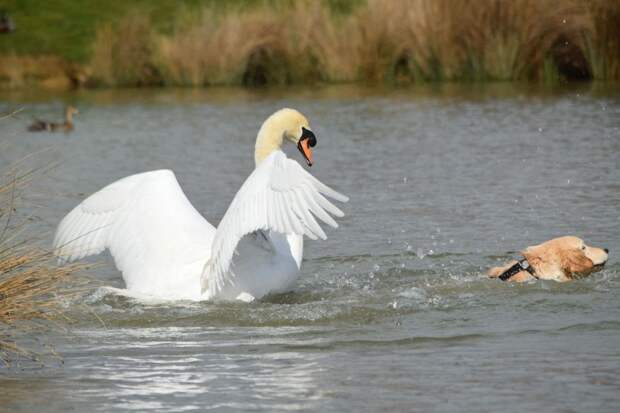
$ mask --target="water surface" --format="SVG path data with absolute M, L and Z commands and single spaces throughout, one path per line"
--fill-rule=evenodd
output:
M 87 195 L 122 176 L 153 169 L 172 168 L 192 203 L 215 225 L 253 166 L 254 137 L 262 121 L 274 110 L 289 105 L 307 114 L 318 137 L 312 174 L 350 197 L 338 230 L 329 230 L 327 242 L 307 241 L 302 276 L 294 291 L 252 303 L 141 303 L 94 288 L 67 308 L 74 322 L 67 331 L 55 331 L 46 338 L 63 357 L 62 363 L 52 360 L 44 367 L 23 363 L 1 372 L 0 411 L 203 411 L 207 410 L 396 411 L 616 411 L 620 403 L 620 208 L 620 95 L 617 89 L 585 85 L 557 90 L 504 87 L 435 87 L 407 90 L 358 89 L 345 87 L 270 91 L 217 90 L 94 91 L 60 95 L 0 94 L 0 111 L 17 105 L 27 109 L 18 119 L 0 125 L 0 166 L 41 149 L 43 158 L 60 162 L 44 181 L 36 183 L 27 197 L 37 208 L 23 207 L 33 216 L 31 226 L 49 244 L 57 222 Z M 517 286 L 485 278 L 484 270 L 517 255 L 519 249 L 565 234 L 574 234 L 612 251 L 605 270 L 574 283 L 539 282 Z M 32 134 L 24 131 L 30 116 L 57 117 L 65 103 L 75 103 L 81 111 L 73 134 Z M 122 287 L 121 279 L 108 256 L 94 272 L 103 285 Z M 303 162 L 293 146 L 287 153 Z

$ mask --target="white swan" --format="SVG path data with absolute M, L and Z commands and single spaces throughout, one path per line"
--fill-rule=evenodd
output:
M 276 112 L 265 121 L 258 132 L 255 149 L 256 168 L 240 188 L 216 229 L 192 206 L 170 170 L 151 171 L 120 179 L 90 196 L 71 211 L 59 224 L 54 241 L 55 252 L 61 262 L 71 261 L 109 249 L 117 267 L 122 273 L 128 292 L 157 298 L 198 300 L 215 298 L 251 301 L 269 293 L 289 290 L 298 277 L 303 253 L 303 236 L 326 239 L 326 235 L 313 216 L 333 227 L 338 226 L 330 214 L 341 218 L 344 214 L 323 195 L 345 202 L 349 199 L 324 185 L 283 153 L 280 148 L 285 139 L 296 143 L 308 164 L 312 165 L 312 148 L 317 142 L 306 118 L 294 109 L 283 109 Z

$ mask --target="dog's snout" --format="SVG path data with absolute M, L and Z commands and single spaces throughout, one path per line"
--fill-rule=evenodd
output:
M 607 253 L 609 253 L 609 249 L 605 248 L 604 249 L 605 253 L 609 254 Z

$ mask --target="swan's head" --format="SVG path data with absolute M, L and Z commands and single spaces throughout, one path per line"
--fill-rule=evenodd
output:
M 297 145 L 299 150 L 306 160 L 308 166 L 312 166 L 313 153 L 311 148 L 315 146 L 317 142 L 316 137 L 310 128 L 309 123 L 306 117 L 298 111 L 293 109 L 286 108 L 277 112 L 274 115 L 278 114 L 284 118 L 284 121 L 287 126 L 284 133 L 284 137 Z
M 312 166 L 313 160 L 313 154 L 311 148 L 315 146 L 317 142 L 316 138 L 309 125 L 307 118 L 297 110 L 288 108 L 284 108 L 271 115 L 263 124 L 257 137 L 255 158 L 257 164 L 265 158 L 272 152 L 280 148 L 284 139 L 295 143 L 307 162 L 308 166 Z

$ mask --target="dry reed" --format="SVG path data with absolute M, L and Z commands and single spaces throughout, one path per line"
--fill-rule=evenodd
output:
M 39 349 L 28 349 L 19 344 L 17 338 L 28 334 L 32 335 L 51 323 L 57 326 L 58 317 L 64 317 L 63 310 L 67 301 L 73 296 L 82 292 L 87 283 L 86 278 L 77 274 L 84 271 L 87 266 L 82 264 L 76 265 L 57 266 L 53 254 L 40 248 L 26 235 L 27 229 L 22 221 L 15 218 L 17 203 L 22 189 L 32 181 L 42 169 L 31 169 L 19 174 L 15 166 L 0 174 L 0 360 L 6 364 L 16 357 L 26 357 L 30 359 L 38 359 Z
M 155 34 L 147 16 L 134 12 L 121 19 L 118 24 L 106 23 L 97 30 L 91 63 L 91 72 L 89 83 L 95 85 L 102 84 L 112 86 L 145 86 L 157 84 L 161 81 L 154 62 L 156 53 Z
M 75 64 L 70 63 L 56 56 L 18 56 L 13 54 L 2 56 L 0 64 L 0 79 L 3 88 L 14 89 L 26 87 L 34 85 L 40 85 L 49 88 L 66 88 L 78 83 L 83 75 L 80 68 Z
M 443 80 L 529 80 L 561 77 L 572 78 L 620 79 L 620 3 L 601 0 L 512 0 L 368 0 L 346 15 L 334 15 L 323 2 L 301 0 L 275 9 L 264 6 L 222 10 L 206 7 L 198 17 L 179 19 L 172 34 L 155 34 L 147 17 L 131 14 L 114 27 L 106 25 L 99 29 L 94 48 L 93 67 L 101 73 L 100 79 L 104 84 L 119 85 L 163 84 L 196 86 L 219 84 L 284 84 L 320 81 L 329 82 L 409 82 Z
M 587 0 L 589 24 L 591 28 L 589 35 L 584 37 L 583 43 L 591 69 L 593 78 L 598 79 L 620 79 L 620 1 L 606 0 Z
M 46 322 L 58 327 L 57 320 L 64 317 L 64 308 L 70 298 L 83 291 L 78 285 L 84 286 L 84 281 L 75 275 L 87 268 L 83 265 L 70 265 L 58 267 L 50 253 L 36 248 L 30 245 L 14 245 L 1 247 L 0 256 L 0 327 L 0 331 L 4 337 L 0 337 L 0 360 L 5 363 L 9 363 L 13 355 L 26 356 L 33 359 L 37 357 L 37 351 L 27 350 L 22 346 L 16 343 L 14 336 L 36 331 L 45 325 L 41 322 Z
M 187 27 L 181 28 L 172 36 L 160 38 L 160 52 L 158 62 L 166 84 L 183 85 L 245 84 L 278 84 L 298 82 L 311 79 L 319 75 L 312 57 L 308 50 L 312 16 L 301 19 L 302 12 L 311 12 L 313 7 L 308 9 L 297 6 L 275 13 L 265 9 L 252 9 L 223 15 L 211 9 L 205 9 L 198 21 Z M 293 32 L 289 26 L 295 26 L 299 29 Z

